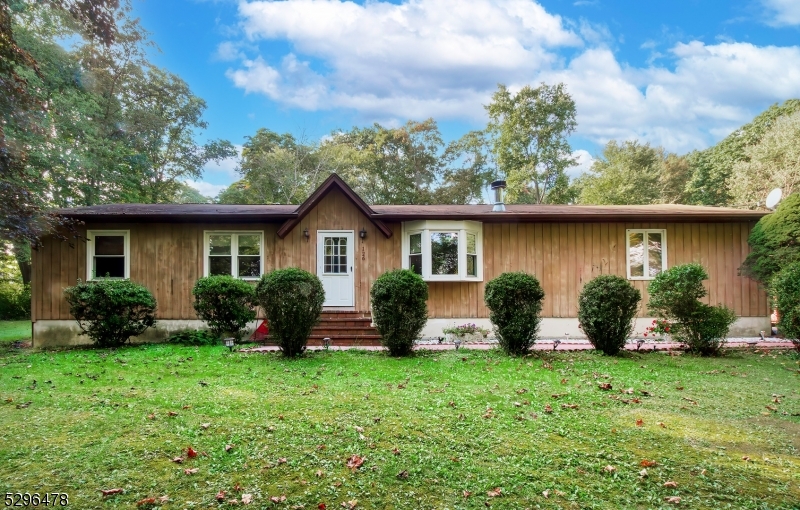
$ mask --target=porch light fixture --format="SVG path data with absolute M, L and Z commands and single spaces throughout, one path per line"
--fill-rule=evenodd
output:
M 367 235 L 367 233 L 366 229 L 362 227 L 362 228 L 359 232 L 359 236 L 361 239 L 365 239 Z
M 309 229 L 306 227 L 303 231 L 303 235 L 308 243 L 310 236 Z
M 230 337 L 224 339 L 225 346 L 228 347 L 231 353 L 234 347 L 234 338 Z

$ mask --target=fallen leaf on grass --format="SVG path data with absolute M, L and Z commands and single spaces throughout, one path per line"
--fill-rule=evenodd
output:
M 351 500 L 351 501 L 342 502 L 341 505 L 344 508 L 351 510 L 355 509 L 359 501 L 355 500 Z
M 493 416 L 493 409 L 490 407 L 489 407 L 486 412 L 486 413 L 481 416 L 484 418 L 492 418 Z
M 315 476 L 320 477 L 324 477 L 324 472 L 322 470 L 318 470 L 315 472 Z
M 183 470 L 186 475 L 190 475 L 195 474 L 198 472 L 199 472 L 199 468 L 188 468 Z
M 542 494 L 546 499 L 550 497 L 549 496 L 550 492 L 549 489 L 544 491 L 543 490 Z
M 773 412 L 777 412 L 778 408 L 774 406 L 769 405 L 764 407 L 767 409 Z
M 361 467 L 365 460 L 364 458 L 358 455 L 354 454 L 347 460 L 346 466 L 353 471 Z
M 519 402 L 514 402 L 513 405 L 515 407 L 521 407 L 522 404 Z
M 746 462 L 750 460 L 750 457 L 748 456 L 744 456 L 743 455 L 742 460 Z
M 569 381 L 565 378 L 564 378 L 559 382 L 563 385 L 566 385 L 568 382 Z
M 356 426 L 354 427 L 357 432 L 362 433 L 364 432 L 364 428 L 359 426 Z
M 218 501 L 222 501 L 224 500 L 226 495 L 226 491 L 222 490 L 220 490 L 215 496 L 215 497 Z
M 642 427 L 644 424 L 643 419 L 639 418 L 640 419 L 637 419 L 635 424 L 636 424 L 637 427 Z
M 225 450 L 226 452 L 230 452 L 234 447 L 234 445 L 232 444 L 226 444 L 225 446 Z
M 172 462 L 177 463 L 179 464 L 183 462 L 184 459 L 181 457 L 175 457 L 171 459 Z
M 121 488 L 115 488 L 113 489 L 101 490 L 102 496 L 105 497 L 109 496 L 123 493 L 125 491 Z
M 198 453 L 192 447 L 188 447 L 187 450 L 187 455 L 189 458 L 193 458 L 197 457 Z
M 191 406 L 189 405 L 185 405 L 181 408 L 185 410 L 191 409 Z
M 165 503 L 169 501 L 170 499 L 168 495 L 164 495 L 158 498 L 158 499 L 160 503 Z
M 396 477 L 399 479 L 407 479 L 409 478 L 409 474 L 407 470 L 403 470 L 397 474 Z
M 645 478 L 648 476 L 648 472 L 647 469 L 643 469 L 639 472 L 639 476 L 643 478 Z
M 603 469 L 605 472 L 610 473 L 616 472 L 616 467 L 609 465 L 608 465 L 603 468 Z
M 663 486 L 666 488 L 677 488 L 677 483 L 673 481 L 668 481 L 663 484 Z
M 401 453 L 399 449 L 398 448 L 394 448 L 392 451 L 393 454 L 395 455 L 399 455 Z
M 211 423 L 203 423 L 200 425 L 202 429 L 208 429 L 210 427 Z
M 318 510 L 327 510 L 327 507 L 325 503 L 324 502 L 322 502 L 317 505 Z
M 633 394 L 634 392 L 633 388 L 627 388 L 629 389 L 621 390 L 620 389 L 620 393 L 627 394 Z
M 178 413 L 173 411 L 169 411 L 167 416 L 174 417 L 178 415 Z
M 24 409 L 29 407 L 32 403 L 32 401 L 29 401 L 24 403 L 18 404 L 16 406 L 17 409 Z
M 551 408 L 550 404 L 547 404 L 544 408 L 544 412 L 547 413 L 552 413 L 553 411 L 552 406 Z
M 681 498 L 677 496 L 670 496 L 672 497 L 668 497 L 664 498 L 665 501 L 669 503 L 678 504 L 680 504 L 681 500 Z
M 667 428 L 665 424 L 663 422 L 659 422 L 656 424 L 662 428 Z
M 564 409 L 577 409 L 580 407 L 576 404 L 566 404 L 566 403 L 561 406 Z
M 149 497 L 138 501 L 136 503 L 137 506 L 153 505 L 157 502 L 155 497 Z
M 151 420 L 155 420 L 155 414 L 149 414 L 148 416 L 147 414 L 147 419 Z
M 522 389 L 516 390 L 517 395 L 518 394 L 523 394 L 528 392 L 528 389 L 524 388 L 520 388 Z
M 644 459 L 640 462 L 640 466 L 647 468 L 648 467 L 654 467 L 658 465 L 659 464 L 655 461 Z
M 489 491 L 487 491 L 487 496 L 490 497 L 497 497 L 501 495 L 502 493 L 502 489 L 498 487 L 495 488 Z
M 611 383 L 602 383 L 598 384 L 598 386 L 599 389 L 607 391 L 612 389 L 612 387 Z
M 287 498 L 285 494 L 280 496 L 273 496 L 269 498 L 274 504 L 285 502 Z
M 470 491 L 464 490 L 463 493 L 462 492 L 464 498 L 469 498 L 472 494 L 472 492 Z
M 253 498 L 254 497 L 250 494 L 242 494 L 241 499 L 242 504 L 244 504 L 246 505 L 251 503 Z

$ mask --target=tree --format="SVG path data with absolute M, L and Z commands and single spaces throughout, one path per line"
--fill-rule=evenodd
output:
M 45 176 L 32 170 L 26 163 L 28 155 L 24 144 L 7 138 L 6 126 L 13 126 L 30 133 L 45 133 L 40 121 L 47 111 L 49 105 L 36 97 L 35 90 L 24 75 L 39 74 L 37 62 L 16 40 L 17 25 L 14 16 L 27 10 L 50 10 L 69 14 L 80 32 L 101 45 L 111 45 L 117 32 L 112 12 L 118 7 L 118 0 L 96 0 L 91 2 L 78 0 L 52 0 L 48 2 L 13 2 L 2 0 L 0 5 L 0 101 L 0 237 L 24 243 L 34 242 L 42 233 L 59 225 L 62 220 L 44 212 L 47 206 L 42 191 L 45 187 Z
M 778 118 L 769 128 L 758 143 L 746 147 L 744 151 L 744 159 L 734 164 L 729 187 L 734 202 L 738 204 L 748 204 L 763 203 L 770 190 L 774 188 L 781 188 L 787 196 L 800 188 L 800 112 Z
M 488 130 L 493 136 L 493 150 L 501 171 L 507 176 L 509 201 L 519 201 L 533 203 L 549 203 L 549 193 L 556 187 L 564 188 L 566 180 L 565 169 L 575 164 L 567 137 L 577 128 L 575 104 L 563 83 L 553 86 L 542 83 L 537 89 L 526 86 L 513 96 L 506 86 L 501 84 L 493 95 L 491 103 L 485 107 L 490 117 Z
M 767 287 L 773 278 L 780 270 L 789 265 L 800 260 L 800 193 L 794 193 L 781 202 L 776 211 L 761 218 L 751 231 L 748 242 L 752 250 L 747 256 L 739 270 L 741 274 L 759 282 L 762 286 Z
M 693 152 L 686 156 L 692 168 L 692 176 L 686 187 L 688 198 L 691 203 L 702 205 L 714 205 L 719 206 L 732 204 L 734 198 L 731 192 L 731 174 L 736 163 L 748 163 L 751 157 L 747 152 L 747 148 L 758 144 L 779 118 L 800 112 L 800 99 L 790 99 L 779 105 L 775 104 L 748 123 L 735 131 L 716 145 L 705 150 Z
M 580 190 L 578 202 L 582 204 L 612 204 L 625 205 L 658 203 L 661 198 L 659 182 L 664 160 L 664 149 L 651 147 L 648 143 L 642 144 L 636 141 L 619 142 L 612 140 L 604 147 L 602 157 L 595 160 L 589 173 L 585 174 L 578 178 Z

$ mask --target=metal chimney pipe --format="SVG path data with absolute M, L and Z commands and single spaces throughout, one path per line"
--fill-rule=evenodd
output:
M 506 187 L 506 181 L 502 180 L 498 180 L 491 183 L 491 188 L 494 192 L 494 204 L 492 212 L 504 212 L 505 210 L 504 199 L 503 194 Z

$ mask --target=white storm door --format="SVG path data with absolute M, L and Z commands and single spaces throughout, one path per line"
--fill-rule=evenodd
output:
M 323 306 L 340 307 L 354 306 L 354 264 L 355 260 L 354 231 L 318 231 L 317 273 L 322 283 L 325 293 L 325 300 Z

